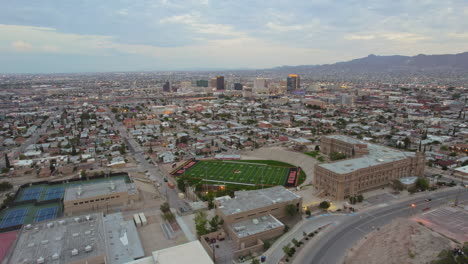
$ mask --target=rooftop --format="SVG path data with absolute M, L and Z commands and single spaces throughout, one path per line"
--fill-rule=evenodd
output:
M 124 221 L 122 213 L 116 213 L 105 216 L 104 219 L 107 253 L 108 258 L 107 263 L 112 264 L 125 263 L 144 256 L 144 252 L 135 225 L 133 221 Z
M 153 252 L 154 263 L 163 264 L 181 263 L 202 264 L 212 264 L 214 263 L 199 241 L 198 240 L 168 248 Z
M 114 193 L 127 192 L 131 193 L 136 191 L 135 185 L 125 183 L 125 180 L 121 179 L 117 179 L 119 180 L 115 180 L 107 182 L 100 182 L 92 184 L 84 184 L 66 188 L 64 197 L 64 201 L 68 201 L 72 200 L 88 198 L 102 195 Z
M 278 186 L 259 190 L 239 191 L 235 192 L 235 198 L 231 199 L 219 199 L 220 206 L 218 208 L 226 215 L 230 215 L 253 210 L 255 209 L 264 207 L 272 204 L 295 200 L 301 197 L 292 192 L 282 186 Z
M 246 220 L 229 225 L 236 235 L 240 238 L 245 237 L 280 227 L 285 227 L 281 222 L 271 215 L 266 215 L 257 218 Z
M 111 214 L 104 217 L 102 213 L 96 213 L 87 215 L 64 218 L 32 224 L 24 226 L 20 233 L 17 243 L 11 258 L 8 263 L 41 263 L 40 259 L 49 264 L 69 263 L 94 257 L 103 256 L 107 256 L 106 263 L 113 264 L 125 263 L 144 256 L 143 249 L 135 227 L 132 221 L 124 221 L 122 213 Z
M 10 260 L 8 263 L 14 264 L 21 263 L 39 263 L 41 258 L 46 263 L 55 264 L 64 263 L 68 263 L 92 257 L 96 257 L 105 254 L 105 245 L 104 230 L 102 214 L 92 214 L 85 217 L 63 218 L 59 220 L 48 221 L 24 226 L 21 232 L 14 251 Z
M 455 171 L 463 173 L 468 174 L 468 164 L 467 166 L 459 167 L 453 170 L 455 170 Z
M 408 152 L 402 151 L 379 145 L 370 143 L 349 137 L 341 135 L 332 135 L 326 137 L 346 142 L 352 144 L 366 144 L 368 149 L 369 153 L 363 156 L 356 158 L 352 158 L 340 161 L 330 163 L 320 164 L 319 166 L 334 172 L 344 174 L 353 172 L 357 170 L 365 168 L 408 158 L 409 157 L 415 157 L 416 154 L 413 152 Z

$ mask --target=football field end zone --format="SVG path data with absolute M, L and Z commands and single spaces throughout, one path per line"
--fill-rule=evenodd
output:
M 170 175 L 177 176 L 179 176 L 185 173 L 185 171 L 186 171 L 198 163 L 200 161 L 193 159 L 192 159 L 185 162 L 179 166 L 170 173 Z M 187 168 L 185 168 L 190 162 L 194 162 Z M 185 170 L 181 173 L 180 174 L 180 170 L 183 170 L 181 169 Z

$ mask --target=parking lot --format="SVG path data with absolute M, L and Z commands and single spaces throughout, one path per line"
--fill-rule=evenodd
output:
M 468 212 L 458 208 L 448 207 L 444 207 L 433 210 L 430 210 L 421 214 L 420 216 L 416 218 L 416 221 L 420 222 L 432 228 L 436 231 L 445 235 L 453 238 L 457 240 L 462 243 L 468 241 Z

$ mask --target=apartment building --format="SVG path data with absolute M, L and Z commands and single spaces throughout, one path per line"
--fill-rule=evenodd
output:
M 340 160 L 335 162 L 315 165 L 315 171 L 314 184 L 318 188 L 325 194 L 336 200 L 342 200 L 369 190 L 375 189 L 389 184 L 392 180 L 404 177 L 417 176 L 423 176 L 424 171 L 425 157 L 423 153 L 419 152 L 408 152 L 362 141 L 349 137 L 341 135 L 333 135 L 321 137 L 321 151 L 328 155 L 334 152 L 342 153 L 346 155 L 348 159 Z

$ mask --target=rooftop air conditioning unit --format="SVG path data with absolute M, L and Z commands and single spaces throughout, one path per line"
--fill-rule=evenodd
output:
M 31 224 L 27 224 L 25 227 L 26 230 L 30 230 L 32 227 L 32 225 Z
M 71 252 L 72 256 L 77 256 L 78 254 L 78 249 L 73 249 Z
M 53 261 L 54 260 L 58 260 L 59 258 L 59 254 L 58 253 L 54 253 L 52 256 Z
M 92 250 L 92 246 L 91 245 L 87 245 L 85 248 L 86 253 L 87 252 L 91 252 Z
M 50 228 L 51 228 L 55 225 L 54 224 L 53 222 L 49 222 L 48 224 L 47 222 L 47 227 Z
M 41 257 L 37 259 L 36 263 L 39 264 L 43 264 L 45 261 L 46 260 L 42 257 Z
M 86 218 L 87 221 L 90 221 L 92 219 L 91 215 L 87 215 Z

